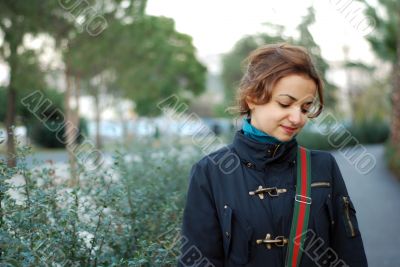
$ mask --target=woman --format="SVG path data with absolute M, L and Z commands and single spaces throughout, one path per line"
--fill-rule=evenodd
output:
M 303 48 L 286 44 L 261 46 L 249 55 L 247 69 L 238 90 L 238 112 L 244 116 L 242 129 L 236 133 L 232 144 L 205 157 L 193 166 L 183 219 L 181 255 L 178 266 L 304 266 L 367 266 L 361 235 L 359 231 L 354 207 L 347 192 L 346 187 L 335 159 L 328 152 L 310 151 L 298 146 L 295 137 L 305 125 L 308 119 L 317 117 L 321 112 L 323 104 L 323 84 L 307 52 Z M 230 168 L 220 164 L 228 154 L 237 160 L 238 164 L 230 164 Z

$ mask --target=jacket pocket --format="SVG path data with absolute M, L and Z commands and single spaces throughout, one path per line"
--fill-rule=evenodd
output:
M 323 239 L 323 243 L 327 246 L 329 246 L 331 237 L 333 230 L 335 221 L 334 223 L 333 207 L 332 202 L 331 195 L 328 195 L 324 201 L 324 202 L 318 211 L 315 217 L 314 216 L 314 220 L 316 227 L 316 232 L 318 237 Z
M 346 196 L 341 196 L 341 201 L 343 206 L 342 213 L 342 217 L 345 227 L 346 233 L 348 237 L 355 237 L 359 235 L 360 234 L 356 218 L 356 211 L 350 197 Z
M 223 237 L 223 241 L 225 257 L 229 254 L 230 245 L 231 237 L 232 210 L 229 206 L 225 205 L 224 208 L 222 220 Z
M 251 242 L 253 233 L 253 229 L 249 226 L 247 222 L 234 213 L 231 207 L 225 205 L 223 214 L 222 219 L 223 241 L 224 248 L 225 258 L 236 264 L 248 264 L 250 257 Z
M 328 181 L 319 181 L 315 182 L 312 182 L 311 184 L 311 188 L 329 188 L 331 187 L 331 183 Z

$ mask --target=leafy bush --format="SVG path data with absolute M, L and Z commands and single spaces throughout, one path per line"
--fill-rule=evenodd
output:
M 369 144 L 384 143 L 387 139 L 389 135 L 389 127 L 386 122 L 378 121 L 365 121 L 357 124 L 348 126 L 344 124 L 337 125 L 325 134 L 321 134 L 325 131 L 317 129 L 306 127 L 302 131 L 297 137 L 298 143 L 310 149 L 331 150 L 344 146 L 352 146 L 359 143 L 364 144 Z
M 92 266 L 175 266 L 178 254 L 179 230 L 190 168 L 194 161 L 201 157 L 199 150 L 192 146 L 177 144 L 173 147 L 148 141 L 135 144 L 134 148 L 126 148 L 116 152 L 112 159 L 105 157 L 105 164 L 93 171 L 86 170 L 84 166 L 79 166 L 80 185 L 72 187 L 67 186 L 69 177 L 64 177 L 57 166 L 47 163 L 30 169 L 25 163 L 30 148 L 19 149 L 19 162 L 17 168 L 8 168 L 2 160 L 0 168 L 1 184 L 0 249 L 2 262 L 15 266 Z
M 333 149 L 328 140 L 327 136 L 323 135 L 319 133 L 308 131 L 305 129 L 297 136 L 297 140 L 299 144 L 307 148 L 312 149 L 325 150 L 329 150 Z
M 365 121 L 361 122 L 349 127 L 348 129 L 352 134 L 354 136 L 358 139 L 360 143 L 368 144 L 383 143 L 387 140 L 390 131 L 388 123 L 383 121 L 379 121 L 375 120 L 376 121 Z
M 51 148 L 58 148 L 65 147 L 63 124 L 60 120 L 60 118 L 64 118 L 64 106 L 63 108 L 64 95 L 56 90 L 47 88 L 40 91 L 46 101 L 43 101 L 44 104 L 39 106 L 34 112 L 26 106 L 24 106 L 22 99 L 35 91 L 30 91 L 26 90 L 21 92 L 17 92 L 16 110 L 19 118 L 22 120 L 17 122 L 26 126 L 28 135 L 34 143 L 40 146 Z M 0 86 L 0 121 L 5 121 L 7 103 L 7 93 L 6 88 Z M 79 122 L 79 128 L 80 134 L 84 135 L 88 135 L 87 122 L 82 117 Z M 58 134 L 59 138 L 55 137 L 58 131 L 52 131 L 47 128 L 46 125 L 51 125 L 53 129 L 62 129 Z M 83 140 L 82 136 L 80 135 L 78 142 Z
M 56 120 L 49 119 L 46 124 L 38 120 L 32 119 L 32 122 L 28 126 L 28 133 L 33 142 L 38 145 L 43 147 L 50 148 L 61 148 L 65 147 L 66 140 L 64 134 L 64 122 L 60 122 Z M 84 139 L 83 136 L 87 136 L 88 132 L 87 125 L 87 121 L 81 117 L 79 128 L 79 135 L 77 139 L 78 143 L 79 143 Z M 45 125 L 49 124 L 56 129 L 60 129 L 61 130 L 53 131 L 51 130 Z

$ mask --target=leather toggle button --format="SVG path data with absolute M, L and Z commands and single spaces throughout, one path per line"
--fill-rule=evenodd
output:
M 258 239 L 256 240 L 256 244 L 261 245 L 259 244 L 263 244 L 268 248 L 266 249 L 271 249 L 272 247 L 272 245 L 274 245 L 278 247 L 283 247 L 283 246 L 288 244 L 288 239 L 282 236 L 278 236 L 274 238 L 272 238 L 272 235 L 268 233 L 264 239 Z
M 283 188 L 272 187 L 268 188 L 264 188 L 260 185 L 255 191 L 250 191 L 249 194 L 250 196 L 258 195 L 260 199 L 264 199 L 264 193 L 268 193 L 271 197 L 275 197 L 279 196 L 279 194 L 287 192 L 287 189 Z

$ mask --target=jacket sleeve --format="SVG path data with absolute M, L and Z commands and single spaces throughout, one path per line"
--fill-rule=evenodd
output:
M 347 191 L 342 175 L 335 159 L 332 155 L 332 161 L 333 199 L 334 217 L 334 226 L 332 240 L 332 249 L 337 253 L 338 259 L 346 264 L 343 266 L 358 267 L 363 267 L 368 266 L 363 244 L 362 238 L 360 233 L 356 216 L 356 211 Z
M 209 182 L 209 178 L 205 172 L 204 168 L 197 163 L 192 168 L 190 175 L 190 180 L 185 208 L 184 210 L 181 237 L 182 244 L 181 247 L 181 254 L 179 259 L 178 266 L 192 266 L 223 267 L 224 255 L 221 230 L 213 197 Z

